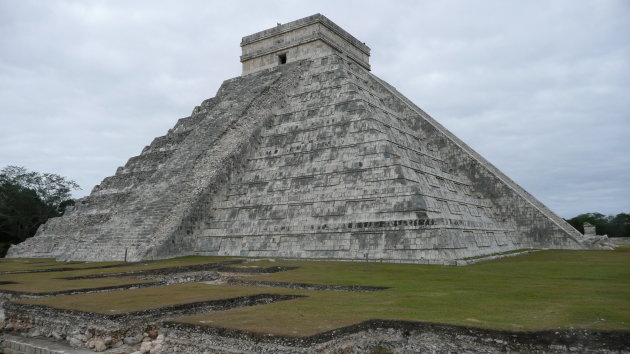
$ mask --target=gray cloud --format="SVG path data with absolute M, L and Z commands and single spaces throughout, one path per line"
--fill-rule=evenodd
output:
M 613 213 L 630 210 L 630 102 L 630 41 L 630 5 L 623 1 L 445 1 L 433 2 L 321 1 L 314 3 L 287 0 L 262 2 L 154 1 L 6 1 L 0 3 L 0 114 L 0 165 L 20 164 L 34 170 L 58 173 L 77 180 L 87 192 L 157 136 L 162 135 L 181 117 L 187 116 L 195 105 L 214 94 L 223 80 L 240 75 L 240 37 L 320 11 L 371 47 L 373 72 L 393 85 L 560 215 L 567 217 L 590 211 Z

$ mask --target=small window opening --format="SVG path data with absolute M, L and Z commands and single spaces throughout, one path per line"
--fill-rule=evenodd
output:
M 281 54 L 278 55 L 279 60 L 279 64 L 286 64 L 287 60 L 287 54 L 285 53 Z

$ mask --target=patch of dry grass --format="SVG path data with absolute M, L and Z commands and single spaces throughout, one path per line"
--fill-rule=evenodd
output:
M 61 262 L 51 258 L 13 258 L 9 259 L 0 259 L 0 272 L 27 271 L 32 271 L 65 268 L 81 268 L 112 265 L 124 263 L 122 262 L 101 262 L 97 263 L 89 262 L 80 262 L 82 263 L 74 262 Z
M 130 277 L 116 277 L 93 279 L 65 280 L 55 278 L 61 275 L 57 272 L 41 273 L 18 274 L 6 275 L 0 276 L 0 281 L 8 281 L 17 282 L 14 284 L 6 284 L 0 285 L 0 290 L 5 290 L 32 293 L 43 293 L 74 290 L 98 288 L 123 285 L 146 283 L 151 281 L 137 279 Z
M 370 319 L 392 319 L 433 322 L 512 330 L 535 330 L 569 328 L 630 330 L 630 247 L 625 246 L 613 251 L 542 251 L 522 256 L 506 258 L 465 267 L 433 266 L 378 263 L 334 262 L 283 261 L 251 263 L 247 266 L 299 266 L 295 270 L 247 277 L 260 280 L 325 284 L 381 286 L 391 288 L 383 291 L 361 292 L 308 291 L 279 288 L 185 284 L 174 286 L 71 296 L 64 296 L 24 301 L 57 307 L 104 313 L 119 313 L 205 300 L 266 293 L 306 295 L 306 297 L 282 302 L 182 317 L 178 321 L 237 329 L 266 334 L 306 336 Z
M 365 264 L 349 262 L 259 262 L 258 266 L 299 266 L 296 270 L 252 277 L 259 280 L 330 284 L 386 286 L 392 289 L 363 293 L 321 292 L 309 293 L 308 297 L 269 305 L 235 309 L 186 317 L 180 321 L 267 333 L 295 336 L 305 336 L 369 319 L 392 319 L 433 322 L 512 330 L 537 330 L 563 328 L 609 329 L 630 330 L 630 247 L 621 247 L 615 251 L 543 251 L 523 256 L 506 258 L 465 267 L 387 264 L 372 263 L 366 269 Z
M 14 282 L 17 284 L 6 284 L 0 285 L 0 290 L 5 290 L 40 293 L 93 288 L 149 282 L 127 277 L 119 277 L 88 279 L 66 280 L 60 278 L 90 275 L 103 275 L 124 272 L 150 270 L 173 267 L 207 264 L 233 259 L 229 257 L 208 257 L 191 256 L 155 261 L 150 261 L 108 268 L 83 269 L 64 271 L 29 273 L 5 274 L 0 275 L 0 281 Z M 118 264 L 123 262 L 89 263 L 79 263 L 81 264 L 57 262 L 51 259 L 43 260 L 38 259 L 18 260 L 13 259 L 0 263 L 0 272 L 11 268 L 15 270 L 54 269 L 62 267 L 81 268 Z
M 105 314 L 117 314 L 138 311 L 194 302 L 224 299 L 266 293 L 290 293 L 285 289 L 278 289 L 255 287 L 220 285 L 211 285 L 200 283 L 186 283 L 174 285 L 96 293 L 50 297 L 18 301 L 22 303 L 44 305 L 61 309 L 69 309 L 87 312 L 93 312 Z

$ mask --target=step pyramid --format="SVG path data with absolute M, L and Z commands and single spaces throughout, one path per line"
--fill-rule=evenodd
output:
M 104 181 L 62 217 L 51 219 L 39 229 L 36 236 L 9 249 L 9 257 L 54 257 L 58 259 L 92 261 L 153 259 L 193 254 L 210 255 L 352 259 L 376 259 L 385 261 L 447 264 L 457 259 L 525 248 L 586 249 L 596 247 L 601 239 L 585 237 L 396 90 L 370 72 L 368 47 L 319 13 L 242 38 L 243 75 L 224 82 L 215 97 L 203 101 L 188 117 L 180 119 L 166 135 L 158 138 Z

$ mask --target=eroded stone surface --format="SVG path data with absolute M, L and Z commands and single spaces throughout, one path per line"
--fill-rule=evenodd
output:
M 459 326 L 414 322 L 377 320 L 370 320 L 358 324 L 333 330 L 308 337 L 287 337 L 268 335 L 264 333 L 249 333 L 221 328 L 204 327 L 170 322 L 165 324 L 166 339 L 164 348 L 168 351 L 182 353 L 218 352 L 235 353 L 361 353 L 374 352 L 397 353 L 629 353 L 628 348 L 629 340 L 624 332 L 603 332 L 580 330 L 544 331 L 534 332 L 515 332 L 491 330 Z

